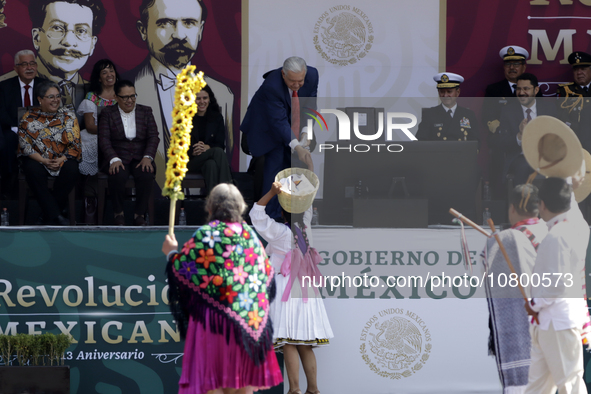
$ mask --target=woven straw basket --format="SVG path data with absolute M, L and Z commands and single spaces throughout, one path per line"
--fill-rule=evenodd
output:
M 286 193 L 280 193 L 278 196 L 279 202 L 285 211 L 292 213 L 304 213 L 312 204 L 319 187 L 319 180 L 315 173 L 309 170 L 301 168 L 288 168 L 278 173 L 275 178 L 275 181 L 279 182 L 280 180 L 288 177 L 293 174 L 305 175 L 310 182 L 315 187 L 314 192 L 304 195 L 296 196 Z

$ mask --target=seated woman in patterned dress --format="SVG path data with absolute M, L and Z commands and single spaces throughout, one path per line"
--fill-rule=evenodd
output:
M 67 197 L 75 185 L 79 175 L 79 162 L 81 157 L 80 131 L 75 113 L 67 107 L 61 107 L 61 97 L 59 87 L 56 83 L 49 81 L 42 82 L 37 90 L 40 107 L 35 107 L 25 114 L 20 122 L 18 131 L 20 164 L 30 188 L 34 193 L 43 212 L 45 223 L 56 225 L 69 225 L 69 221 L 61 214 L 67 203 Z M 53 187 L 53 191 L 49 191 L 47 179 L 48 174 L 56 178 Z

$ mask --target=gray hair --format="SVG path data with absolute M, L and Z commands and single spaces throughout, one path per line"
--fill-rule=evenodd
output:
M 16 53 L 14 57 L 14 63 L 16 66 L 19 62 L 20 64 L 20 58 L 21 56 L 30 55 L 35 56 L 35 54 L 32 50 L 24 49 L 26 50 L 22 50 Z
M 42 98 L 46 95 L 47 91 L 51 88 L 56 88 L 60 93 L 60 89 L 58 85 L 58 84 L 52 81 L 47 80 L 42 82 L 41 82 L 38 87 L 36 87 L 37 96 Z
M 217 220 L 228 222 L 241 222 L 243 213 L 247 210 L 247 206 L 238 188 L 232 184 L 222 183 L 214 187 L 207 198 L 205 208 L 209 215 L 208 221 Z
M 289 71 L 297 73 L 299 73 L 303 71 L 307 71 L 307 66 L 305 61 L 302 57 L 293 56 L 288 58 L 287 58 L 284 62 L 282 70 L 286 73 Z

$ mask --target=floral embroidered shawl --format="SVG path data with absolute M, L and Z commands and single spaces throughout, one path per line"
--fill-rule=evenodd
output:
M 269 305 L 274 294 L 273 270 L 263 247 L 253 230 L 245 223 L 224 223 L 216 220 L 198 229 L 194 235 L 184 246 L 180 253 L 175 254 L 168 263 L 167 270 L 169 281 L 169 301 L 171 310 L 177 322 L 182 337 L 185 338 L 189 316 L 200 322 L 205 322 L 205 318 L 209 313 L 212 330 L 216 333 L 223 333 L 223 327 L 231 327 L 238 343 L 242 343 L 250 357 L 257 364 L 265 359 L 266 354 L 272 347 L 273 330 L 269 316 Z

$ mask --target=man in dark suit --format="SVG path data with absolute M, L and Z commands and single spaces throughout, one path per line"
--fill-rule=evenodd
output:
M 283 67 L 265 74 L 263 83 L 252 98 L 241 126 L 241 130 L 247 139 L 248 147 L 253 157 L 264 157 L 263 182 L 263 191 L 269 191 L 276 174 L 286 168 L 292 167 L 292 151 L 297 155 L 297 159 L 310 169 L 313 169 L 312 159 L 308 148 L 310 142 L 307 138 L 307 133 L 301 129 L 299 97 L 317 97 L 318 84 L 319 78 L 317 69 L 307 66 L 305 60 L 299 57 L 291 57 L 285 60 Z M 273 218 L 279 218 L 282 212 L 275 197 L 267 206 L 266 211 Z
M 491 133 L 495 133 L 500 121 L 500 115 L 501 111 L 507 104 L 507 98 L 512 97 L 516 97 L 515 89 L 516 89 L 517 78 L 526 71 L 526 60 L 529 56 L 528 51 L 524 48 L 517 46 L 506 46 L 500 50 L 499 55 L 504 63 L 504 79 L 495 83 L 488 85 L 485 92 L 485 97 L 493 97 L 497 99 L 485 100 L 485 105 L 482 112 L 483 120 Z
M 19 121 L 18 116 L 18 107 L 38 106 L 39 104 L 36 93 L 34 95 L 34 88 L 43 79 L 37 78 L 37 64 L 35 58 L 35 54 L 30 50 L 21 50 L 15 54 L 14 60 L 15 64 L 14 69 L 17 75 L 0 83 L 0 125 L 3 132 L 4 146 L 0 153 L 0 173 L 2 177 L 2 190 L 4 194 L 15 194 L 10 192 L 17 189 L 15 187 L 16 175 L 16 152 L 18 145 L 17 130 Z
M 445 72 L 435 75 L 433 78 L 437 84 L 437 90 L 442 104 L 435 107 L 427 108 L 423 108 L 422 113 L 422 118 L 416 134 L 416 138 L 421 141 L 457 141 L 478 140 L 479 135 L 478 128 L 478 124 L 474 112 L 467 108 L 463 107 L 457 105 L 457 99 L 460 95 L 460 84 L 464 81 L 463 77 L 457 74 Z
M 491 139 L 499 126 L 501 112 L 508 103 L 511 97 L 516 97 L 515 91 L 518 77 L 526 71 L 526 61 L 529 56 L 529 52 L 524 48 L 514 45 L 503 47 L 498 54 L 503 61 L 504 74 L 505 78 L 495 83 L 488 85 L 485 92 L 485 97 L 482 112 L 482 120 L 484 125 L 489 131 L 488 135 L 489 149 L 492 143 Z M 497 151 L 494 148 L 490 150 L 490 173 L 489 178 L 491 182 L 493 191 L 496 198 L 504 198 L 503 190 L 504 190 L 502 176 L 503 162 L 504 164 L 503 152 Z
M 505 183 L 507 174 L 512 174 L 514 178 L 514 184 L 525 184 L 528 178 L 534 171 L 527 162 L 522 152 L 521 141 L 523 131 L 528 122 L 537 117 L 543 115 L 556 116 L 556 109 L 554 101 L 550 102 L 536 98 L 539 89 L 537 77 L 530 73 L 523 73 L 517 78 L 516 85 L 517 99 L 510 99 L 501 113 L 499 126 L 490 140 L 493 148 L 502 154 L 503 162 L 503 183 Z
M 108 173 L 108 181 L 111 194 L 116 225 L 124 225 L 123 199 L 125 192 L 125 184 L 130 175 L 133 175 L 136 187 L 137 199 L 135 206 L 134 225 L 146 225 L 144 215 L 147 209 L 148 199 L 152 191 L 156 168 L 153 160 L 159 144 L 159 135 L 151 108 L 136 104 L 137 95 L 133 83 L 127 80 L 121 80 L 115 86 L 116 100 L 118 105 L 104 108 L 99 119 L 99 125 L 98 142 L 104 158 L 103 171 Z

